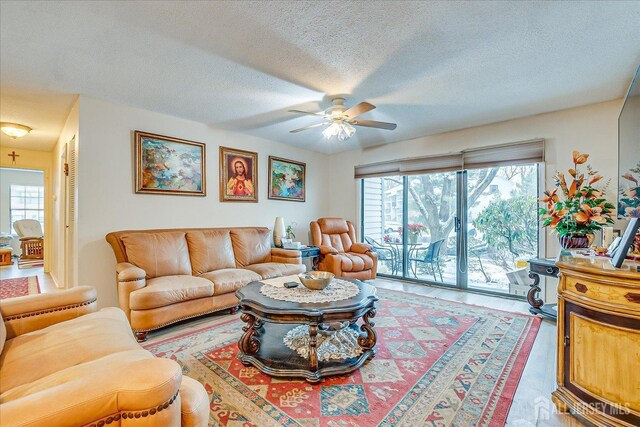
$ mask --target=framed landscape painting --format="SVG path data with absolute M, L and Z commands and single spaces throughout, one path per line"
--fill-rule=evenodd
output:
M 206 196 L 206 144 L 138 131 L 134 131 L 135 151 L 135 193 L 172 194 Z
M 269 199 L 283 200 L 305 202 L 306 173 L 306 165 L 305 163 L 269 156 Z
M 233 201 L 236 202 L 258 202 L 258 162 L 257 153 L 225 147 L 220 147 L 220 198 L 221 202 Z

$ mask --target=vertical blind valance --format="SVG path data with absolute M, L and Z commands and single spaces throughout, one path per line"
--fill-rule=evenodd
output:
M 526 141 L 465 150 L 461 152 L 435 156 L 418 157 L 387 161 L 355 166 L 355 178 L 364 178 L 397 175 L 411 175 L 442 172 L 520 164 L 544 162 L 544 138 Z

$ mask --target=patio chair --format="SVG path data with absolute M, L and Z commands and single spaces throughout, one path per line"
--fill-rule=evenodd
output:
M 397 256 L 395 248 L 383 245 L 374 239 L 366 236 L 365 238 L 365 242 L 371 245 L 373 249 L 378 255 L 378 261 L 387 261 L 391 263 L 392 276 L 396 274 L 397 266 Z
M 414 252 L 415 256 L 408 259 L 413 273 L 417 279 L 417 273 L 418 263 L 428 264 L 431 268 L 431 271 L 433 275 L 434 281 L 437 281 L 435 270 L 437 267 L 441 283 L 443 280 L 442 273 L 440 268 L 439 261 L 440 252 L 445 239 L 441 239 L 430 243 L 428 247 L 424 249 L 418 249 Z M 424 250 L 424 255 L 419 256 L 419 253 Z

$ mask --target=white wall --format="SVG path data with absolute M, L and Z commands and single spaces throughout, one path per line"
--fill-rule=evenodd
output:
M 53 213 L 52 244 L 54 245 L 53 258 L 51 266 L 51 275 L 57 286 L 62 288 L 75 286 L 77 273 L 77 253 L 72 249 L 78 246 L 70 245 L 72 251 L 65 258 L 65 234 L 66 230 L 65 211 L 65 184 L 62 158 L 67 143 L 74 137 L 79 138 L 79 111 L 80 105 L 78 99 L 73 106 L 66 120 L 55 147 L 52 151 L 52 157 L 53 171 L 52 175 L 54 200 L 53 205 Z M 67 262 L 67 270 L 64 269 Z
M 89 284 L 98 288 L 99 306 L 117 305 L 115 277 L 115 257 L 104 237 L 108 232 L 127 229 L 234 226 L 266 226 L 272 228 L 276 216 L 283 216 L 286 223 L 297 222 L 297 237 L 306 244 L 310 221 L 328 213 L 329 196 L 327 183 L 329 166 L 328 156 L 271 141 L 213 128 L 209 125 L 82 96 L 80 100 L 78 202 L 78 284 Z M 142 194 L 134 193 L 133 146 L 133 130 L 139 130 L 206 143 L 207 197 Z M 219 198 L 219 145 L 258 152 L 258 187 L 259 203 L 220 203 Z M 306 162 L 307 166 L 306 203 L 271 200 L 267 198 L 268 155 Z
M 554 172 L 558 170 L 566 172 L 572 165 L 572 150 L 590 153 L 589 163 L 605 177 L 611 179 L 606 198 L 616 204 L 617 178 L 617 121 L 622 105 L 622 99 L 612 101 L 549 113 L 405 141 L 369 149 L 362 149 L 332 155 L 330 159 L 331 171 L 328 183 L 335 190 L 330 193 L 330 215 L 351 219 L 355 223 L 359 223 L 358 206 L 359 186 L 354 178 L 354 166 L 395 159 L 459 152 L 464 149 L 539 138 L 545 138 L 545 188 L 552 188 Z M 546 241 L 546 256 L 555 257 L 560 249 L 557 238 L 548 231 Z M 546 287 L 552 303 L 555 293 L 553 284 Z

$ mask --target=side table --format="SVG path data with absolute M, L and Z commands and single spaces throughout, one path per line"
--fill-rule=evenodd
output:
M 529 277 L 534 280 L 527 294 L 527 300 L 530 305 L 529 311 L 533 314 L 537 314 L 554 321 L 557 321 L 557 304 L 544 304 L 544 301 L 538 296 L 541 290 L 539 286 L 540 282 L 540 275 L 550 277 L 558 278 L 559 269 L 556 265 L 556 258 L 535 258 L 529 260 Z
M 304 261 L 304 259 L 310 259 L 312 262 L 312 269 L 317 270 L 319 260 L 320 252 L 320 248 L 316 246 L 308 246 L 298 249 L 292 249 L 282 248 L 288 250 L 297 250 L 301 252 L 301 257 Z
M 10 247 L 1 247 L 0 250 L 0 265 L 11 265 L 13 264 L 12 257 L 12 248 Z

